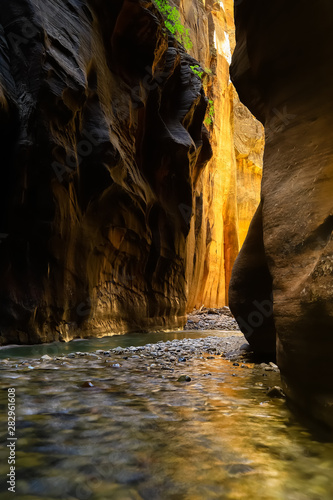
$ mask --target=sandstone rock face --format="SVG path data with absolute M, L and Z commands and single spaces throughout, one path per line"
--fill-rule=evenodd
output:
M 162 27 L 161 16 L 151 2 L 140 0 L 92 0 L 80 2 L 57 0 L 21 0 L 0 6 L 0 74 L 2 177 L 1 187 L 0 304 L 1 343 L 29 343 L 109 334 L 135 330 L 176 328 L 185 325 L 186 293 L 186 240 L 190 231 L 185 206 L 191 215 L 194 185 L 211 154 L 207 131 L 202 125 L 207 104 L 201 82 L 189 68 L 196 63 Z
M 185 312 L 196 306 L 220 307 L 226 304 L 231 269 L 259 200 L 263 138 L 259 124 L 240 102 L 229 77 L 229 65 L 234 43 L 233 4 L 183 0 L 170 1 L 180 12 L 193 44 L 190 57 L 164 28 L 162 18 L 152 2 L 141 0 L 93 0 L 79 3 L 22 0 L 0 10 L 1 36 L 0 122 L 3 160 L 0 239 L 0 343 L 26 343 L 145 330 L 184 327 Z M 207 125 L 215 157 L 205 166 L 211 155 L 207 130 L 202 125 L 207 104 L 203 89 L 203 82 L 212 107 Z M 207 75 L 202 81 L 190 68 L 199 64 Z
M 188 299 L 187 310 L 190 311 L 203 305 L 207 307 L 222 307 L 228 303 L 228 288 L 233 264 L 243 243 L 251 220 L 259 204 L 264 142 L 263 127 L 240 102 L 237 94 L 229 78 L 229 66 L 235 43 L 233 8 L 233 0 L 217 3 L 198 0 L 182 0 L 172 3 L 178 6 L 185 25 L 188 29 L 193 45 L 191 53 L 200 63 L 201 68 L 208 74 L 204 78 L 206 92 L 210 101 L 209 107 L 212 111 L 212 117 L 207 116 L 205 122 L 209 130 L 213 153 L 213 157 L 201 174 L 193 192 L 193 201 L 194 213 L 188 238 L 187 267 Z
M 236 169 L 237 205 L 239 248 L 241 248 L 247 235 L 250 223 L 259 203 L 262 172 L 264 145 L 264 132 L 262 124 L 254 118 L 250 112 L 240 101 L 236 91 L 234 91 L 233 108 L 234 132 L 234 144 L 236 159 Z M 230 283 L 226 283 L 227 287 Z
M 271 353 L 275 353 L 276 345 L 276 335 L 273 317 L 272 292 L 272 280 L 271 275 L 268 269 L 263 241 L 262 212 L 262 205 L 260 204 L 252 221 L 248 233 L 241 251 L 237 258 L 234 266 L 230 283 L 229 298 L 230 306 L 231 310 L 237 321 L 241 330 L 255 351 L 262 354 Z
M 313 2 L 296 0 L 295 2 L 250 0 L 238 4 L 236 9 L 237 43 L 232 69 L 233 80 L 242 100 L 265 125 L 267 145 L 265 150 L 262 189 L 262 219 L 253 224 L 234 269 L 231 291 L 231 309 L 247 323 L 254 301 L 269 301 L 273 293 L 274 319 L 277 336 L 277 359 L 281 372 L 284 390 L 291 401 L 312 417 L 333 427 L 333 367 L 331 354 L 333 346 L 333 196 L 333 149 L 331 137 L 333 114 L 331 95 L 333 84 L 333 66 L 331 53 L 333 42 L 333 3 L 319 0 L 313 10 Z M 248 340 L 258 345 L 264 333 L 260 324 Z M 270 345 L 274 336 L 272 321 L 267 317 L 268 325 L 266 342 Z M 256 258 L 258 263 L 254 273 Z

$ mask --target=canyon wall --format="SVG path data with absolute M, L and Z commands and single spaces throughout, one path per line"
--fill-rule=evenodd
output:
M 0 52 L 1 64 L 0 107 L 2 166 L 1 170 L 0 321 L 1 343 L 34 343 L 124 332 L 182 327 L 186 320 L 186 243 L 189 227 L 182 206 L 192 211 L 193 186 L 211 155 L 207 130 L 202 126 L 207 105 L 202 85 L 189 66 L 197 64 L 164 28 L 161 16 L 152 3 L 144 0 L 91 0 L 82 2 L 57 0 L 21 0 L 0 6 Z
M 284 0 L 265 2 L 261 0 L 251 0 L 236 4 L 237 43 L 232 66 L 232 77 L 242 100 L 265 126 L 266 138 L 261 203 L 242 250 L 235 264 L 230 290 L 230 305 L 250 343 L 258 350 L 274 350 L 277 335 L 277 361 L 280 368 L 284 389 L 290 401 L 311 417 L 333 428 L 333 365 L 331 361 L 333 342 L 333 152 L 331 133 L 333 122 L 333 111 L 331 95 L 333 86 L 333 65 L 331 52 L 333 44 L 333 4 L 324 0 L 314 2 L 297 0 L 291 3 Z
M 258 202 L 263 140 L 261 127 L 241 103 L 229 78 L 229 65 L 234 43 L 233 6 L 231 0 L 219 3 L 183 0 L 169 3 L 177 6 L 192 41 L 190 56 L 165 27 L 161 14 L 153 2 L 146 0 L 20 1 L 0 7 L 0 113 L 2 164 L 0 227 L 0 343 L 33 343 L 134 331 L 181 328 L 186 322 L 186 311 L 199 306 L 223 306 L 227 300 L 226 290 L 232 267 Z
M 262 126 L 239 100 L 237 93 L 229 77 L 229 66 L 235 43 L 235 34 L 233 8 L 233 0 L 218 2 L 195 0 L 173 1 L 179 10 L 193 45 L 189 52 L 198 60 L 203 73 L 202 78 L 209 102 L 205 123 L 210 133 L 213 157 L 202 172 L 193 192 L 193 203 L 194 215 L 191 222 L 187 251 L 188 312 L 203 305 L 207 307 L 220 307 L 228 304 L 228 289 L 232 267 L 245 238 L 251 220 L 259 204 L 264 142 L 264 132 Z

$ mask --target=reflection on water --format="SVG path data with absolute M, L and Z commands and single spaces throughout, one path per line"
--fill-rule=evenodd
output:
M 223 337 L 232 335 L 244 337 L 241 333 L 236 331 L 211 331 L 187 331 L 165 332 L 139 333 L 133 333 L 122 335 L 117 335 L 100 338 L 84 339 L 80 339 L 67 342 L 55 342 L 50 344 L 46 344 L 26 346 L 7 346 L 0 348 L 0 359 L 20 357 L 28 358 L 41 356 L 45 354 L 52 356 L 62 355 L 77 351 L 84 352 L 92 352 L 98 349 L 109 350 L 119 346 L 121 347 L 140 346 L 161 341 L 166 341 L 175 339 L 180 340 L 186 338 L 196 339 L 211 336 L 219 336 Z
M 186 369 L 192 380 L 187 384 L 176 382 L 179 374 L 159 371 L 149 371 L 139 364 L 128 370 L 98 365 L 75 369 L 69 364 L 57 369 L 16 370 L 14 380 L 10 378 L 11 372 L 2 371 L 1 389 L 15 385 L 17 396 L 17 453 L 18 463 L 17 484 L 18 498 L 29 500 L 54 498 L 92 500 L 235 500 L 239 499 L 272 500 L 333 500 L 332 470 L 333 464 L 333 445 L 317 442 L 295 421 L 282 400 L 268 400 L 265 386 L 278 383 L 278 374 L 270 373 L 264 378 L 261 370 L 237 367 L 223 358 L 211 360 L 194 359 Z M 1 390 L 1 430 L 5 433 L 6 390 Z M 7 452 L 3 446 L 0 457 L 0 473 L 2 480 L 9 470 L 6 461 Z M 86 380 L 92 381 L 92 388 L 81 387 Z M 0 491 L 7 491 L 4 480 Z M 13 497 L 5 492 L 1 498 Z

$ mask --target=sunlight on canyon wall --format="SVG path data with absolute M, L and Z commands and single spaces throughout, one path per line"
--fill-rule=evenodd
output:
M 205 4 L 198 0 L 173 3 L 179 10 L 193 43 L 192 49 L 184 40 L 185 49 L 177 41 L 176 27 L 170 26 L 172 33 L 166 29 L 156 3 L 144 0 L 86 0 L 74 5 L 58 0 L 32 3 L 28 0 L 0 6 L 0 72 L 1 130 L 0 139 L 4 165 L 0 201 L 0 343 L 35 343 L 79 337 L 111 335 L 131 331 L 150 331 L 183 328 L 186 322 L 186 311 L 200 305 L 221 306 L 227 302 L 226 292 L 231 270 L 259 197 L 262 138 L 260 127 L 239 101 L 229 78 L 229 65 L 234 42 L 233 3 Z
M 227 293 L 232 267 L 246 236 L 249 225 L 259 203 L 264 143 L 264 131 L 262 126 L 239 100 L 237 93 L 229 78 L 229 67 L 235 44 L 235 32 L 232 0 L 216 3 L 207 0 L 204 5 L 201 0 L 182 0 L 173 4 L 179 7 L 184 24 L 188 29 L 193 46 L 190 52 L 193 57 L 198 60 L 204 73 L 205 88 L 209 101 L 207 117 L 205 123 L 210 132 L 213 156 L 198 180 L 193 191 L 194 216 L 192 220 L 188 243 L 187 277 L 188 287 L 188 311 L 203 305 L 207 307 L 220 307 L 226 305 L 228 300 Z

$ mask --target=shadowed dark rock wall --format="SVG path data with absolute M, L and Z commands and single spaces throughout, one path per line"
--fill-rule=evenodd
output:
M 263 315 L 248 340 L 255 346 L 262 343 L 263 322 L 268 321 L 266 344 L 271 344 L 274 339 L 273 318 L 277 334 L 277 357 L 286 393 L 302 410 L 333 427 L 333 365 L 331 359 L 333 344 L 333 150 L 332 142 L 333 116 L 332 90 L 333 86 L 333 3 L 323 0 L 314 3 L 309 1 L 250 0 L 238 3 L 236 10 L 237 44 L 232 66 L 233 80 L 242 100 L 266 126 L 266 143 L 262 189 L 262 227 L 253 224 L 246 242 L 234 268 L 230 292 L 230 306 L 240 320 L 249 324 L 249 311 L 256 311 L 255 301 L 268 301 L 273 293 L 274 317 Z M 260 265 L 254 274 L 252 264 L 258 257 Z M 246 300 L 243 292 L 246 288 Z
M 200 81 L 189 68 L 196 63 L 162 28 L 160 15 L 150 2 L 142 0 L 41 0 L 35 1 L 21 0 L 0 6 L 0 115 L 2 160 L 1 165 L 0 326 L 2 343 L 28 343 L 135 330 L 176 328 L 184 325 L 186 300 L 185 277 L 186 238 L 189 230 L 188 220 L 181 208 L 192 207 L 193 185 L 211 154 L 207 133 L 203 125 L 207 102 Z

